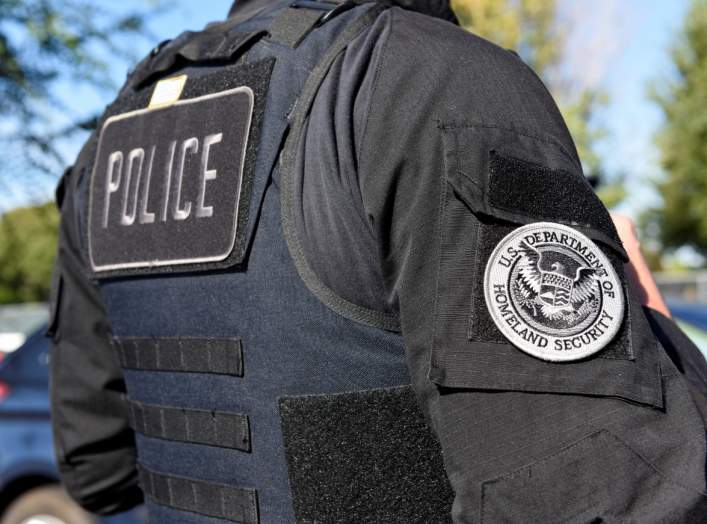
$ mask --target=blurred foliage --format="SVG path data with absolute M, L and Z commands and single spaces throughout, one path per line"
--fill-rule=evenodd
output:
M 59 215 L 53 202 L 42 205 L 16 209 L 0 216 L 0 303 L 34 302 L 48 300 L 53 261 L 57 243 L 57 230 L 59 222 Z
M 564 48 L 568 29 L 560 22 L 557 0 L 452 0 L 452 6 L 464 28 L 501 46 L 516 51 L 521 57 L 544 81 L 553 95 L 563 115 L 574 140 L 586 175 L 598 182 L 600 197 L 609 208 L 619 204 L 626 196 L 621 177 L 614 177 L 610 185 L 595 146 L 606 132 L 592 121 L 597 109 L 607 102 L 606 94 L 601 91 L 588 88 L 574 89 L 571 81 L 561 75 Z
M 116 89 L 111 77 L 117 62 L 125 63 L 125 69 L 137 58 L 132 54 L 134 38 L 143 37 L 153 39 L 146 27 L 148 19 L 159 12 L 161 4 L 149 0 L 136 10 L 129 10 L 119 4 L 86 0 L 0 0 L 0 112 L 2 119 L 0 130 L 0 202 L 12 202 L 11 194 L 23 194 L 23 200 L 47 196 L 45 188 L 52 186 L 69 160 L 61 155 L 61 141 L 74 138 L 93 127 L 97 116 L 89 114 L 77 115 L 63 105 L 60 88 L 62 81 L 73 89 L 89 87 L 99 92 Z M 58 214 L 53 203 L 16 209 L 0 217 L 0 303 L 47 300 L 53 261 L 57 240 Z
M 687 245 L 703 256 L 707 256 L 707 0 L 693 0 L 679 35 L 671 49 L 671 57 L 674 68 L 674 77 L 668 81 L 661 80 L 660 89 L 652 89 L 652 96 L 664 113 L 665 123 L 656 138 L 665 175 L 654 183 L 662 199 L 660 205 L 647 211 L 641 221 L 645 234 L 656 241 L 661 247 L 669 252 Z
M 125 43 L 139 36 L 149 36 L 145 21 L 158 11 L 156 2 L 146 2 L 139 10 L 128 12 L 119 3 L 97 2 L 89 0 L 0 0 L 0 114 L 4 115 L 0 133 L 0 150 L 4 160 L 0 165 L 0 191 L 7 193 L 19 186 L 25 186 L 29 191 L 38 184 L 46 186 L 58 177 L 68 159 L 63 158 L 57 142 L 94 125 L 93 115 L 83 115 L 67 121 L 66 115 L 70 113 L 57 93 L 57 85 L 61 80 L 70 82 L 73 90 L 87 85 L 100 90 L 113 87 L 110 72 L 116 61 L 124 60 L 126 65 L 135 59 L 132 55 L 133 46 Z

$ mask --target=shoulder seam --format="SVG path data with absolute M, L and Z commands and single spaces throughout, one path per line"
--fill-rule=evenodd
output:
M 365 110 L 365 119 L 360 142 L 360 146 L 356 154 L 356 165 L 360 171 L 362 152 L 365 146 L 368 132 L 372 104 L 378 90 L 379 82 L 383 63 L 385 59 L 391 35 L 393 31 L 393 17 L 392 8 L 383 12 L 383 16 L 388 15 L 388 21 L 386 27 L 389 31 L 381 45 L 380 59 L 376 65 L 372 87 L 371 96 L 368 102 L 368 105 Z

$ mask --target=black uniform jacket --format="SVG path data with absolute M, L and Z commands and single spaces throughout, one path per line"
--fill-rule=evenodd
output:
M 321 283 L 349 302 L 372 311 L 373 323 L 398 326 L 404 337 L 413 385 L 425 414 L 442 445 L 447 473 L 456 495 L 453 514 L 458 522 L 533 518 L 533 494 L 522 495 L 523 478 L 534 477 L 534 490 L 557 492 L 557 502 L 575 491 L 579 511 L 588 479 L 573 479 L 561 466 L 573 461 L 600 485 L 611 485 L 611 476 L 643 468 L 689 490 L 704 489 L 704 464 L 694 462 L 705 453 L 703 424 L 696 409 L 705 388 L 705 364 L 697 351 L 669 319 L 649 311 L 650 326 L 632 302 L 633 331 L 618 333 L 603 356 L 558 365 L 540 361 L 508 346 L 488 318 L 480 285 L 490 252 L 504 234 L 523 224 L 545 221 L 589 225 L 585 230 L 620 269 L 624 254 L 607 214 L 584 179 L 575 147 L 555 103 L 536 75 L 514 54 L 456 27 L 446 3 L 415 7 L 439 17 L 396 7 L 388 10 L 334 62 L 316 97 L 297 164 L 301 188 L 295 222 L 307 259 Z M 105 514 L 129 508 L 141 500 L 136 476 L 134 438 L 127 421 L 122 373 L 110 339 L 110 327 L 98 288 L 87 276 L 87 262 L 79 250 L 74 191 L 79 174 L 69 169 L 57 192 L 63 216 L 57 264 L 62 283 L 54 288 L 52 382 L 52 402 L 57 452 L 63 477 L 70 493 L 88 509 Z M 601 373 L 602 358 L 630 361 L 656 335 L 661 342 L 654 356 L 659 365 L 648 383 Z M 648 507 L 654 481 L 646 476 L 635 492 L 610 494 Z M 486 478 L 483 493 L 493 492 L 510 501 L 505 509 L 483 504 L 474 485 Z M 503 349 L 471 362 L 460 356 L 468 343 Z M 235 6 L 230 15 L 244 18 L 261 4 L 256 0 Z M 645 383 L 658 384 L 655 391 L 647 391 Z M 498 471 L 517 471 L 505 478 Z

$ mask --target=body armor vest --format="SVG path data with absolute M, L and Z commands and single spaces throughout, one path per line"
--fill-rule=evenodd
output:
M 372 327 L 337 313 L 321 302 L 300 276 L 284 232 L 281 198 L 289 175 L 279 162 L 287 133 L 295 134 L 330 59 L 373 21 L 384 7 L 374 4 L 279 3 L 236 25 L 229 21 L 207 27 L 204 32 L 184 34 L 156 50 L 139 65 L 104 118 L 92 176 L 83 181 L 85 247 L 106 305 L 127 385 L 131 426 L 135 429 L 141 482 L 151 522 L 240 522 L 244 523 L 327 522 L 430 522 L 447 520 L 451 503 L 438 446 L 424 422 L 410 388 L 402 337 L 388 326 Z M 157 80 L 176 77 L 183 89 L 179 103 L 160 109 Z M 225 164 L 241 166 L 232 183 L 222 185 Z M 110 234 L 113 216 L 128 234 Z M 201 230 L 196 224 L 213 216 L 215 226 Z M 222 224 L 219 205 L 233 211 Z M 144 140 L 144 147 L 130 149 L 129 140 Z M 161 190 L 166 197 L 162 207 L 155 196 Z M 164 228 L 152 237 L 149 226 Z M 215 157 L 220 150 L 233 157 Z

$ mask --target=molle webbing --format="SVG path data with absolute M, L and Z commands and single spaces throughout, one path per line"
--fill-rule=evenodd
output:
M 219 484 L 205 482 L 179 477 L 159 474 L 140 466 L 139 470 L 140 484 L 144 494 L 158 504 L 177 509 L 201 514 L 244 524 L 259 524 L 259 516 L 257 494 L 255 490 L 247 488 L 240 488 Z
M 235 449 L 247 452 L 251 452 L 251 443 L 249 418 L 243 414 L 193 409 L 188 409 L 148 404 L 132 401 L 128 401 L 128 416 L 131 427 L 136 431 L 149 437 Z
M 243 376 L 243 362 L 242 341 L 237 338 L 155 337 L 139 337 L 135 338 L 114 338 L 123 368 L 140 370 L 182 372 L 208 373 L 238 376 Z

